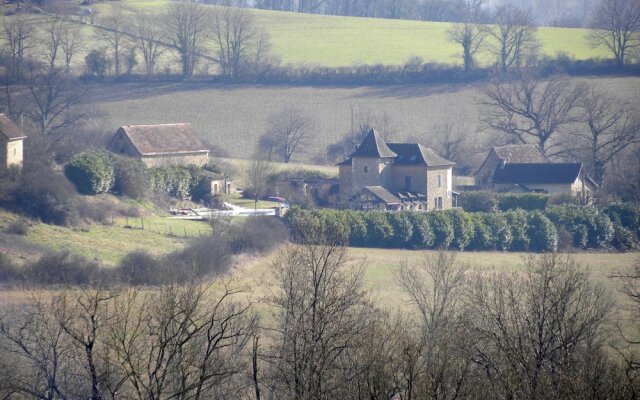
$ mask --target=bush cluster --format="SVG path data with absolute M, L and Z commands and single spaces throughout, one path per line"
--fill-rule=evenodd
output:
M 112 193 L 138 199 L 145 197 L 147 193 L 162 193 L 180 199 L 202 197 L 199 192 L 200 184 L 203 178 L 202 169 L 195 166 L 163 166 L 148 168 L 139 160 L 114 154 L 103 150 L 94 150 L 76 154 L 65 167 L 65 174 L 76 187 L 79 192 L 85 194 Z
M 555 251 L 559 243 L 555 225 L 540 211 L 529 212 L 519 210 L 502 213 L 469 213 L 459 210 L 436 211 L 424 213 L 412 212 L 372 212 L 321 210 L 307 210 L 296 207 L 292 207 L 285 217 L 293 239 L 299 242 L 332 241 L 353 246 L 422 249 L 488 250 L 517 251 Z
M 231 223 L 227 221 L 219 221 L 212 236 L 199 238 L 183 249 L 163 256 L 154 256 L 141 251 L 135 251 L 125 256 L 115 269 L 101 268 L 97 263 L 67 251 L 47 253 L 37 260 L 22 267 L 14 265 L 6 255 L 0 253 L 0 282 L 11 283 L 26 283 L 36 285 L 76 285 L 89 286 L 113 283 L 132 285 L 157 285 L 188 282 L 197 279 L 224 274 L 230 266 L 234 255 L 245 253 L 262 253 L 270 251 L 288 239 L 287 230 L 281 221 L 273 217 L 253 217 L 242 223 Z
M 605 210 L 568 204 L 563 206 L 550 206 L 544 211 L 539 210 L 527 211 L 520 208 L 504 212 L 472 213 L 459 210 L 436 211 L 423 213 L 415 212 L 373 212 L 322 210 L 306 210 L 293 206 L 286 215 L 285 220 L 290 229 L 293 240 L 300 242 L 332 241 L 353 246 L 422 249 L 483 250 L 551 252 L 559 248 L 602 249 L 614 248 L 624 250 L 637 248 L 640 231 L 640 206 L 632 204 L 612 204 Z
M 459 194 L 458 203 L 465 211 L 472 212 L 491 212 L 506 211 L 520 209 L 529 211 L 536 210 L 544 210 L 549 202 L 550 198 L 549 194 L 533 193 L 497 193 L 485 191 L 466 191 Z

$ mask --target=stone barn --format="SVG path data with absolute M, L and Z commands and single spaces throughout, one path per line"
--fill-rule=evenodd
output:
M 141 159 L 149 167 L 165 165 L 192 165 L 203 166 L 208 163 L 209 149 L 195 134 L 189 123 L 177 123 L 173 124 L 143 125 L 129 125 L 120 127 L 108 146 L 109 150 L 115 153 Z
M 27 136 L 4 114 L 0 114 L 0 169 L 6 169 L 13 166 L 21 168 L 23 164 L 23 144 L 24 140 Z

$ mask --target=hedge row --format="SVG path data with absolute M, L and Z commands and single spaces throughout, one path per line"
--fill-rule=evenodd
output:
M 624 204 L 611 206 L 603 211 L 593 207 L 582 207 L 573 205 L 551 206 L 544 212 L 539 210 L 527 211 L 519 209 L 500 213 L 471 213 L 459 210 L 452 210 L 428 212 L 370 212 L 327 210 L 307 210 L 292 206 L 285 218 L 294 240 L 305 241 L 330 240 L 351 246 L 423 249 L 487 250 L 544 252 L 555 251 L 560 247 L 573 247 L 583 249 L 602 249 L 615 248 L 621 250 L 638 248 L 638 238 L 640 234 L 640 206 Z
M 182 199 L 202 196 L 199 192 L 200 182 L 202 178 L 202 169 L 194 166 L 164 166 L 148 168 L 140 161 L 132 158 L 120 156 L 104 150 L 94 150 L 81 153 L 73 157 L 65 167 L 65 174 L 76 187 L 79 192 L 85 194 L 94 194 L 110 192 L 135 198 L 143 198 L 148 192 L 163 193 Z
M 491 212 L 506 211 L 520 209 L 529 211 L 538 210 L 545 210 L 550 199 L 549 194 L 535 193 L 497 193 L 485 191 L 462 191 L 458 198 L 458 205 L 468 212 Z

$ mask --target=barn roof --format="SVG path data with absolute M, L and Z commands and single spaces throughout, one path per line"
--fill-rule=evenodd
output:
M 396 157 L 396 153 L 393 152 L 375 130 L 371 129 L 359 147 L 349 156 L 352 157 L 387 158 Z
M 375 196 L 377 198 L 383 202 L 387 204 L 400 204 L 401 200 L 397 198 L 397 197 L 382 186 L 365 186 L 365 189 Z
M 0 132 L 5 138 L 9 140 L 13 140 L 22 139 L 27 137 L 22 131 L 22 130 L 15 125 L 5 114 L 0 113 Z
M 497 167 L 493 177 L 493 182 L 499 184 L 566 184 L 575 182 L 580 175 L 582 168 L 582 163 L 509 163 L 501 167 Z
M 141 155 L 152 155 L 198 153 L 208 152 L 207 146 L 196 136 L 189 123 L 176 123 L 172 124 L 144 125 L 130 125 L 119 127 L 117 134 L 123 134 Z
M 394 165 L 422 165 L 426 164 L 428 166 L 448 166 L 455 165 L 455 163 L 441 157 L 431 149 L 423 146 L 417 143 L 389 143 L 388 146 L 391 150 L 397 154 L 394 160 Z

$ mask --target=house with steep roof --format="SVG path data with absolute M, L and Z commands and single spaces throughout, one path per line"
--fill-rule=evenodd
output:
M 195 134 L 189 123 L 176 123 L 172 124 L 144 125 L 129 125 L 120 127 L 109 144 L 108 149 L 115 153 L 141 159 L 149 167 L 164 165 L 194 165 L 203 166 L 208 163 L 209 149 Z
M 535 144 L 520 144 L 518 145 L 511 145 L 497 146 L 492 148 L 474 176 L 475 176 L 475 185 L 482 189 L 491 189 L 493 175 L 499 165 L 509 163 L 518 163 L 522 164 L 535 163 L 547 163 L 548 161 Z
M 492 178 L 492 190 L 499 192 L 536 192 L 552 194 L 568 194 L 580 197 L 585 201 L 590 199 L 598 186 L 586 173 L 582 163 L 505 163 L 497 167 Z
M 0 113 L 0 169 L 6 170 L 11 167 L 16 167 L 21 168 L 23 164 L 23 159 L 24 139 L 27 137 L 21 129 L 17 126 L 4 114 Z
M 457 194 L 452 191 L 452 170 L 454 163 L 441 157 L 432 150 L 417 143 L 386 143 L 375 130 L 371 130 L 357 149 L 345 160 L 339 164 L 339 191 L 341 199 L 357 208 L 370 209 L 415 210 L 447 209 L 454 206 L 454 196 Z

